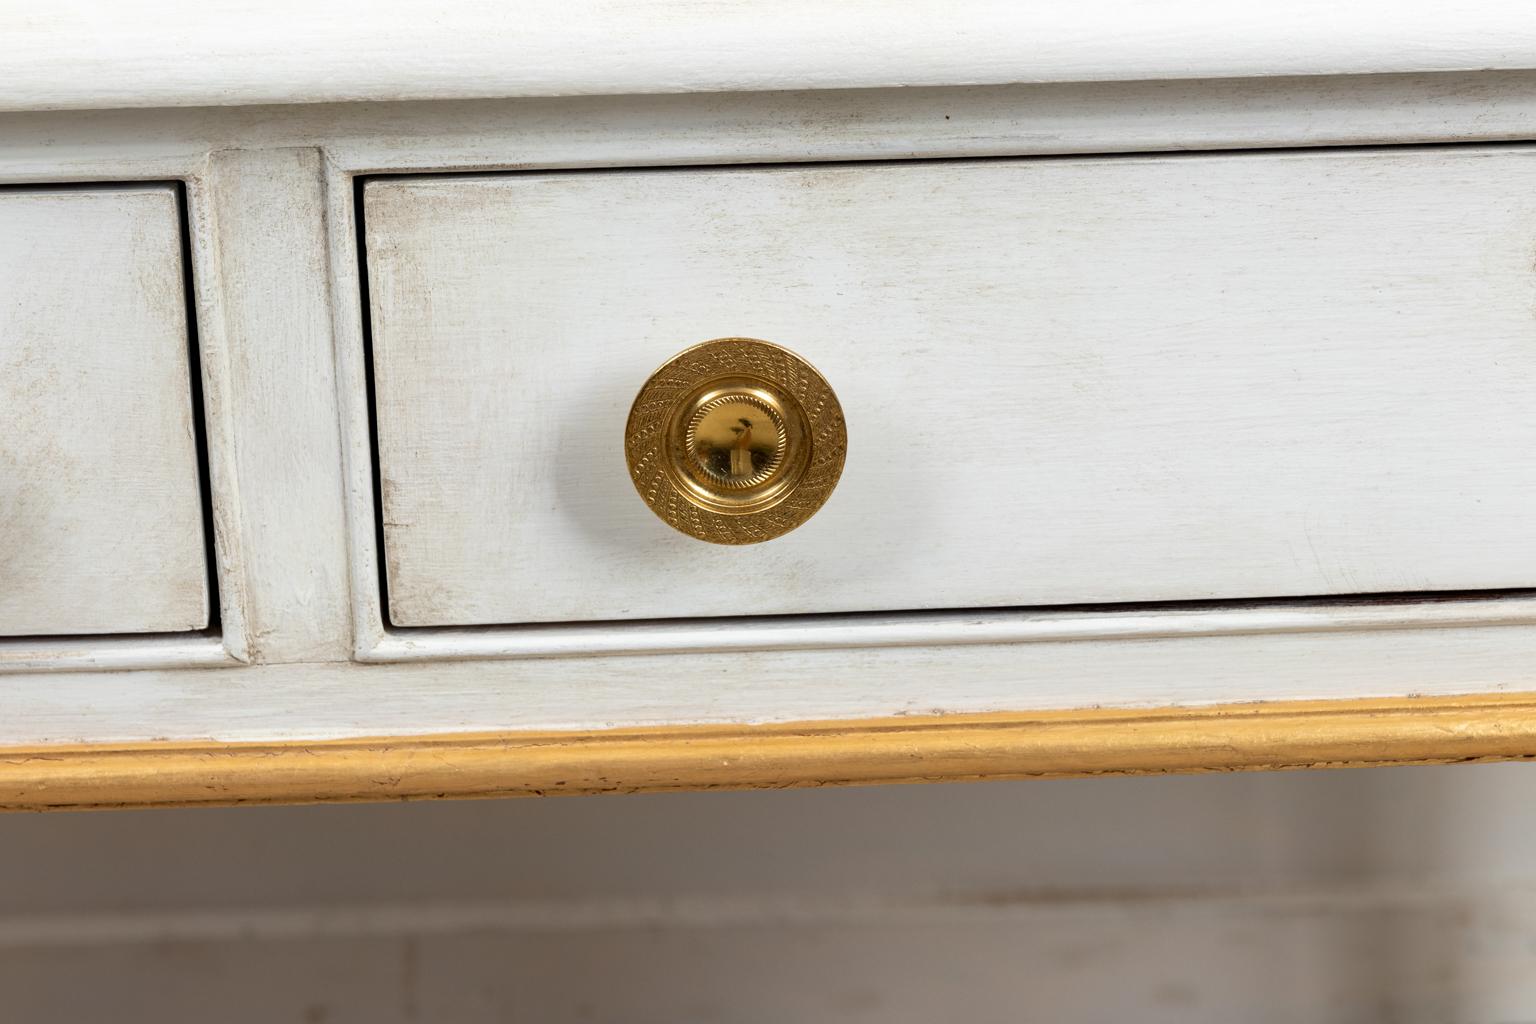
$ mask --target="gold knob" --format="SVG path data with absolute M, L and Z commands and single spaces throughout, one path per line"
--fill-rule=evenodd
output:
M 693 537 L 718 544 L 751 544 L 777 538 L 807 521 L 827 500 L 840 477 L 846 453 L 846 432 L 841 406 L 823 376 L 793 352 L 768 342 L 747 338 L 722 338 L 696 345 L 676 355 L 651 375 L 635 399 L 627 422 L 625 451 L 631 477 L 642 498 L 664 522 Z

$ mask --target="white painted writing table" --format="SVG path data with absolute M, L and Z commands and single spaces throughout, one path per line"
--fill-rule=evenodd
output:
M 1526 4 L 1281 3 L 1254 10 L 1196 2 L 587 5 L 535 1 L 419 12 L 413 5 L 69 4 L 0 20 L 0 805 L 31 808 L 433 797 L 1461 760 L 1536 755 L 1536 54 L 1536 20 Z M 739 339 L 670 364 L 689 345 Z

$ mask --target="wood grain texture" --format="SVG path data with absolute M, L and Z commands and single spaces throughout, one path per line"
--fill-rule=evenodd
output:
M 1076 3 L 998 0 L 860 0 L 832 5 L 803 0 L 766 5 L 743 0 L 655 0 L 646 4 L 582 0 L 529 0 L 512 6 L 481 0 L 453 3 L 426 19 L 406 0 L 346 0 L 321 6 L 224 0 L 188 6 L 168 0 L 123 7 L 99 0 L 69 0 L 51 5 L 45 18 L 21 6 L 0 12 L 0 108 L 26 110 L 382 100 L 890 87 L 998 83 L 1383 73 L 1528 68 L 1536 64 L 1536 28 L 1520 0 L 1483 0 L 1451 6 L 1425 2 L 1294 0 L 1240 8 L 1213 0 L 1086 0 Z
M 209 599 L 199 478 L 194 438 L 188 334 L 176 193 L 168 186 L 62 191 L 0 191 L 0 635 L 170 632 L 200 629 L 209 622 Z
M 1536 757 L 1536 702 L 1522 696 L 1499 697 L 1228 706 L 1203 709 L 1116 710 L 744 726 L 611 730 L 598 734 L 513 734 L 447 735 L 283 744 L 164 744 L 0 749 L 0 809 L 24 810 L 612 793 L 727 788 L 763 788 L 975 779 L 1421 763 Z
M 367 230 L 391 622 L 411 626 L 1192 599 L 1521 587 L 1536 579 L 1529 511 L 1536 506 L 1535 350 L 1530 346 L 1536 159 L 1524 148 L 521 175 L 377 180 L 366 187 Z M 665 530 L 631 494 L 622 456 L 623 414 L 652 367 L 688 343 L 734 333 L 766 338 L 799 351 L 827 376 L 846 410 L 851 457 L 836 493 L 814 520 L 789 536 L 751 549 L 713 549 Z

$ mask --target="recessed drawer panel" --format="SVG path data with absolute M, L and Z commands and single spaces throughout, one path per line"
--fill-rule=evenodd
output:
M 365 185 L 366 241 L 387 607 L 394 625 L 414 626 L 1484 589 L 1536 585 L 1536 157 L 1517 147 L 542 173 L 377 179 Z M 624 431 L 631 401 L 650 372 L 684 346 L 727 335 L 769 339 L 804 355 L 835 389 L 847 421 L 847 462 L 832 498 L 807 524 L 767 544 L 719 548 L 669 530 L 638 497 L 625 466 Z
M 194 422 L 178 196 L 170 186 L 0 191 L 0 635 L 168 632 L 200 629 L 209 623 L 209 592 Z

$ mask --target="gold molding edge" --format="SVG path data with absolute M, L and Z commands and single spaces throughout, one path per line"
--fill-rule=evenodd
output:
M 32 810 L 338 802 L 755 788 L 1439 763 L 1536 758 L 1536 693 L 1443 697 L 1249 703 L 1214 706 L 961 714 L 748 725 L 652 726 L 597 731 L 457 733 L 311 741 L 90 744 L 0 748 L 0 810 Z

